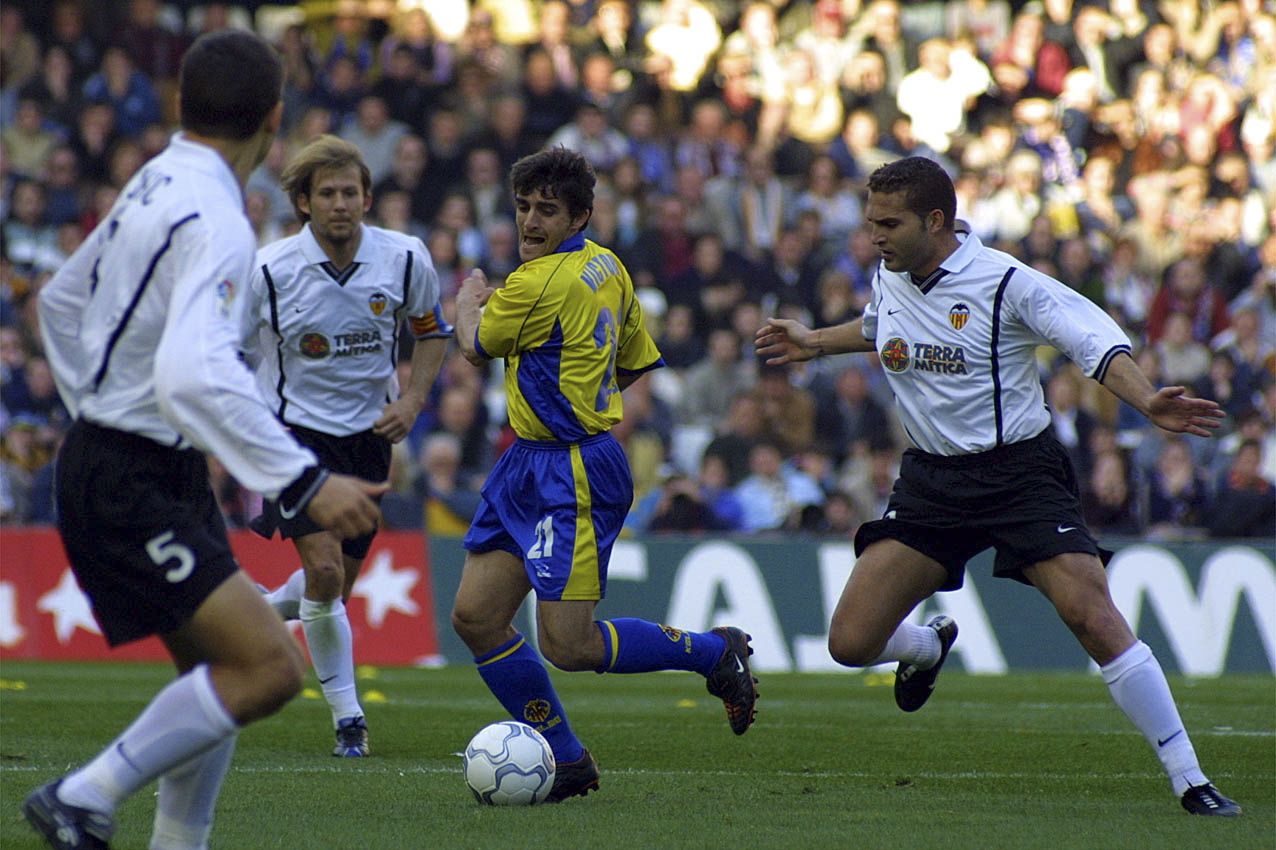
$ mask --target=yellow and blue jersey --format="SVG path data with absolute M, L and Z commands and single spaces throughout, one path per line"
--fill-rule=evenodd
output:
M 642 312 L 628 272 L 613 253 L 578 234 L 564 241 L 556 252 L 521 265 L 489 299 L 476 333 L 475 347 L 485 356 L 506 358 L 505 386 L 510 424 L 518 436 L 528 440 L 574 442 L 609 430 L 624 416 L 616 374 L 636 374 L 664 365 L 659 350 L 644 326 Z

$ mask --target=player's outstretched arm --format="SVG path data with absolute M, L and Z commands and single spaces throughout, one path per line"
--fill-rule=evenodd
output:
M 803 362 L 823 354 L 830 354 L 871 351 L 874 347 L 872 342 L 864 338 L 862 320 L 858 318 L 848 323 L 812 330 L 793 320 L 768 318 L 765 325 L 756 332 L 755 339 L 755 351 L 770 365 L 782 365 L 794 362 Z
M 389 482 L 371 483 L 355 477 L 333 473 L 328 475 L 306 506 L 307 514 L 316 522 L 344 539 L 354 538 L 371 532 L 377 528 L 381 512 L 372 498 L 388 492 Z
M 1185 433 L 1210 438 L 1212 430 L 1218 428 L 1225 415 L 1216 401 L 1188 396 L 1184 386 L 1170 386 L 1156 390 L 1132 358 L 1124 353 L 1114 358 L 1102 382 L 1104 386 L 1124 401 L 1133 406 L 1160 428 L 1175 433 Z

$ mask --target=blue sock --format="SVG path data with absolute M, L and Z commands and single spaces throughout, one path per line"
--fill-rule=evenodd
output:
M 634 618 L 595 621 L 602 635 L 605 648 L 605 659 L 597 672 L 626 673 L 638 673 L 662 670 L 686 670 L 708 675 L 722 655 L 726 647 L 725 638 L 711 632 L 686 632 L 652 622 Z
M 547 739 L 559 764 L 574 762 L 582 757 L 584 748 L 569 726 L 567 718 L 544 665 L 538 655 L 520 633 L 495 649 L 474 659 L 479 673 L 490 690 L 514 719 L 531 725 Z

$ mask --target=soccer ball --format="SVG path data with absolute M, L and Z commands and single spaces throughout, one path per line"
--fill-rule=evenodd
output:
M 464 753 L 464 773 L 467 784 L 479 803 L 489 805 L 532 805 L 544 801 L 553 786 L 556 766 L 552 749 L 542 735 L 530 726 L 516 721 L 500 721 L 484 727 L 471 739 Z

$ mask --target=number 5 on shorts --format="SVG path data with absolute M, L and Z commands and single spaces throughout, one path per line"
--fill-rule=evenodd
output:
M 176 534 L 172 531 L 167 531 L 146 542 L 145 548 L 149 557 L 158 566 L 162 567 L 176 558 L 178 565 L 166 571 L 165 576 L 170 583 L 178 583 L 186 579 L 194 569 L 195 558 L 190 548 L 180 543 L 171 542 Z

